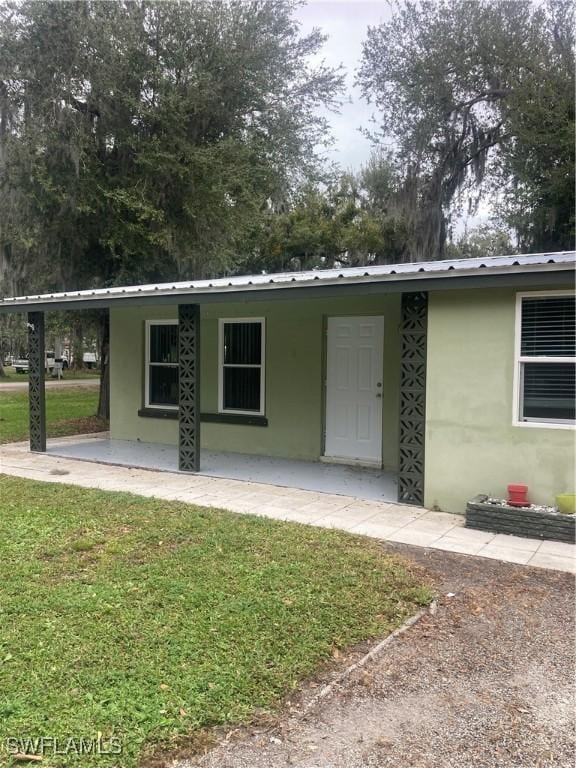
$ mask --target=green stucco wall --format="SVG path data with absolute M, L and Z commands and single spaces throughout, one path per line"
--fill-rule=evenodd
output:
M 431 293 L 429 297 L 426 459 L 425 470 L 425 505 L 453 512 L 463 512 L 467 499 L 480 492 L 504 497 L 507 484 L 515 482 L 528 484 L 530 497 L 534 502 L 553 504 L 556 493 L 574 491 L 575 430 L 512 425 L 513 394 L 515 309 L 516 294 L 513 290 L 483 289 Z
M 264 317 L 266 321 L 266 405 L 267 427 L 202 423 L 202 447 L 207 450 L 241 452 L 316 460 L 322 455 L 324 336 L 325 317 L 333 315 L 384 315 L 383 422 L 383 467 L 393 470 L 397 468 L 398 441 L 399 335 L 400 296 L 396 295 L 305 301 L 261 301 L 245 303 L 203 305 L 201 313 L 201 411 L 216 412 L 218 399 L 218 317 Z M 144 320 L 177 317 L 176 308 L 153 308 L 115 309 L 111 310 L 111 434 L 113 438 L 177 444 L 177 422 L 139 417 L 137 411 L 143 405 Z

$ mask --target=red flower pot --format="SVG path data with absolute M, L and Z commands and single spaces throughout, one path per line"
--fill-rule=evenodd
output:
M 528 486 L 523 484 L 511 484 L 507 486 L 508 496 L 508 504 L 517 507 L 526 507 L 531 505 L 527 498 Z

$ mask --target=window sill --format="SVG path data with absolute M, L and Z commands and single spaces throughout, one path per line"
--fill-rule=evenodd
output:
M 572 423 L 546 422 L 530 421 L 513 421 L 513 427 L 525 427 L 529 428 L 552 429 L 576 430 L 576 424 Z
M 267 427 L 268 425 L 268 421 L 267 417 L 260 415 L 223 413 L 201 413 L 201 421 L 212 423 L 221 423 Z
M 154 407 L 145 407 L 138 410 L 138 417 L 178 420 L 178 409 L 165 409 Z
M 210 423 L 217 423 L 267 427 L 268 425 L 268 419 L 264 416 L 258 415 L 238 414 L 216 413 L 201 413 L 201 422 Z M 138 409 L 138 417 L 174 420 L 178 420 L 179 412 L 177 409 L 170 409 L 152 408 L 151 407 Z

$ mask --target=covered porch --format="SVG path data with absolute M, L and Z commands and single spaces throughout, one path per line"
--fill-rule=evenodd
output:
M 280 487 L 346 495 L 361 499 L 419 505 L 424 503 L 424 455 L 427 294 L 421 291 L 363 296 L 365 284 L 344 295 L 339 284 L 337 291 L 316 293 L 310 285 L 303 294 L 267 295 L 213 296 L 196 295 L 188 304 L 178 292 L 167 293 L 159 305 L 156 294 L 140 298 L 116 296 L 110 304 L 110 436 L 65 443 L 46 441 L 43 366 L 44 353 L 44 312 L 36 308 L 28 313 L 30 388 L 30 450 L 104 464 L 264 483 Z
M 273 486 L 354 497 L 367 500 L 393 502 L 397 500 L 397 479 L 395 473 L 366 467 L 331 464 L 227 452 L 213 452 L 201 450 L 199 476 L 236 480 Z M 178 467 L 178 446 L 113 439 L 106 435 L 53 439 L 47 442 L 47 453 L 52 456 L 123 467 L 147 469 L 163 472 L 176 472 Z

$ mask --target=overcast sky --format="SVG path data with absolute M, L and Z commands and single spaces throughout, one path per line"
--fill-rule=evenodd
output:
M 341 65 L 345 68 L 347 89 L 346 102 L 342 107 L 339 114 L 328 113 L 335 142 L 333 149 L 328 154 L 329 158 L 339 163 L 344 170 L 357 170 L 370 156 L 370 143 L 359 131 L 359 127 L 368 127 L 373 110 L 361 97 L 359 89 L 354 87 L 355 71 L 358 67 L 368 26 L 375 26 L 390 17 L 390 9 L 386 0 L 374 0 L 370 2 L 351 0 L 314 0 L 297 11 L 297 16 L 302 24 L 302 31 L 307 32 L 318 26 L 328 37 L 318 58 L 324 59 L 327 64 L 334 67 Z

